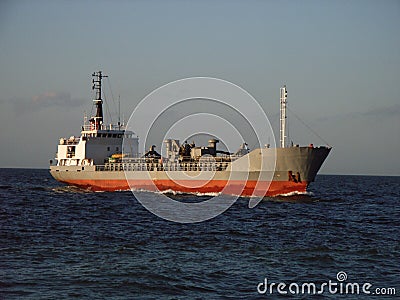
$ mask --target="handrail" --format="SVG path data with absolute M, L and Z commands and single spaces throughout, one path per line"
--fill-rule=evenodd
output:
M 103 165 L 96 165 L 95 168 L 96 171 L 221 171 L 226 170 L 230 163 L 226 161 L 224 162 L 204 162 L 200 161 L 190 162 L 168 162 L 164 163 L 160 162 L 151 162 L 141 160 L 143 161 L 131 162 L 125 162 L 107 163 Z
M 101 124 L 100 128 L 97 129 L 100 130 L 124 130 L 125 128 L 125 126 L 116 124 Z M 82 131 L 90 131 L 95 130 L 91 124 L 86 124 L 82 125 Z

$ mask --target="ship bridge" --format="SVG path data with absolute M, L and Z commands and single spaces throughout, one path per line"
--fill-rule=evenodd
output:
M 96 109 L 96 114 L 88 120 L 84 117 L 84 123 L 81 129 L 81 137 L 72 136 L 69 138 L 61 138 L 58 146 L 58 150 L 56 155 L 57 165 L 62 166 L 72 166 L 104 164 L 111 155 L 124 153 L 135 158 L 138 154 L 138 138 L 134 132 L 125 130 L 125 126 L 119 122 L 116 124 L 103 124 L 103 104 L 101 88 L 102 84 L 102 79 L 107 76 L 103 75 L 101 71 L 93 73 L 93 90 L 95 90 L 95 98 L 93 102 Z

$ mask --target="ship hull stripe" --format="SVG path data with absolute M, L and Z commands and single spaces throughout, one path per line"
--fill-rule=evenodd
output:
M 295 192 L 300 193 L 305 193 L 309 183 L 305 181 L 301 182 L 285 181 L 274 181 L 270 182 L 264 181 L 242 181 L 212 180 L 203 186 L 199 187 L 197 181 L 192 182 L 189 180 L 185 181 L 185 184 L 181 185 L 171 180 L 136 180 L 129 185 L 128 181 L 120 179 L 114 180 L 88 179 L 67 179 L 64 183 L 80 187 L 89 189 L 93 191 L 122 191 L 134 189 L 135 190 L 158 191 L 162 192 L 171 190 L 175 192 L 190 193 L 218 193 L 247 196 L 273 196 L 291 193 Z M 196 188 L 190 188 L 190 186 L 197 186 Z

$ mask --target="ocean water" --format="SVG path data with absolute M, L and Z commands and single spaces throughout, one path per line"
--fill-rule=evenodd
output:
M 400 177 L 350 176 L 319 176 L 309 189 L 313 194 L 285 197 L 267 198 L 253 209 L 248 209 L 248 199 L 241 198 L 223 214 L 211 220 L 194 224 L 178 224 L 161 219 L 144 209 L 130 192 L 94 193 L 65 186 L 53 180 L 46 170 L 0 169 L 0 299 L 263 299 L 281 296 L 277 290 L 263 294 L 257 289 L 260 282 L 289 284 L 311 282 L 319 285 L 330 280 L 339 283 L 336 273 L 345 272 L 348 278 L 341 283 L 371 283 L 369 299 L 391 299 L 400 295 Z M 342 297 L 349 299 L 364 299 L 366 295 L 340 295 L 331 293 L 327 289 L 312 298 L 333 299 Z M 387 293 L 389 288 L 396 288 L 396 296 L 376 296 L 376 287 Z M 177 195 L 177 199 L 198 201 L 203 198 L 190 195 Z M 310 295 L 296 293 L 293 298 L 309 299 Z

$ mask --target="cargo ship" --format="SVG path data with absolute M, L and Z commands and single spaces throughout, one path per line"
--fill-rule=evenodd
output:
M 312 144 L 305 146 L 287 145 L 287 90 L 286 86 L 280 87 L 280 147 L 273 148 L 268 145 L 252 150 L 243 142 L 236 153 L 231 153 L 217 149 L 218 139 L 210 139 L 207 146 L 198 146 L 174 139 L 164 140 L 166 155 L 160 155 L 153 146 L 144 154 L 139 154 L 139 138 L 121 123 L 105 125 L 103 115 L 102 80 L 105 76 L 101 71 L 93 73 L 93 89 L 95 93 L 94 103 L 96 114 L 83 124 L 80 137 L 60 138 L 54 165 L 50 160 L 50 173 L 59 182 L 94 191 L 114 191 L 137 190 L 202 194 L 213 193 L 243 196 L 274 196 L 295 193 L 305 193 L 310 183 L 314 181 L 317 173 L 331 150 L 331 146 L 320 146 L 316 147 Z

